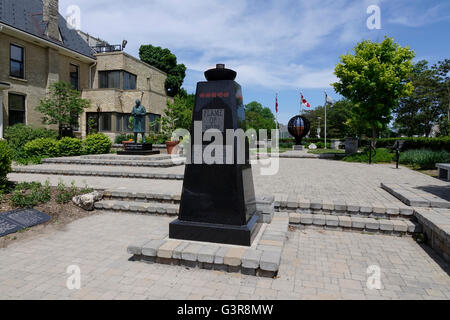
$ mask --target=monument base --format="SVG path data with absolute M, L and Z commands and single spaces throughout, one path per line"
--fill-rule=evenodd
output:
M 152 149 L 152 144 L 148 143 L 141 144 L 133 143 L 129 143 L 125 145 L 124 151 L 118 151 L 117 154 L 120 155 L 143 155 L 143 156 L 147 155 L 151 155 L 160 154 L 160 151 L 156 151 Z
M 169 224 L 169 238 L 174 239 L 217 243 L 246 246 L 251 246 L 251 245 L 262 224 L 258 222 L 261 214 L 255 213 L 246 225 L 240 226 L 204 223 L 187 221 L 182 221 L 178 219 Z
M 293 151 L 302 151 L 304 150 L 304 146 L 302 145 L 294 145 L 293 147 Z

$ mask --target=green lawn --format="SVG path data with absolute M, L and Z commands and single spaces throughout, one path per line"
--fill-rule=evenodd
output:
M 309 150 L 308 153 L 313 154 L 344 154 L 345 152 L 345 150 L 335 149 L 318 149 L 314 150 Z

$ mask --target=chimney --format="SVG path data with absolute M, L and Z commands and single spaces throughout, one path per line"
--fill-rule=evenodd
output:
M 45 32 L 48 37 L 58 41 L 62 41 L 62 39 L 59 30 L 59 0 L 43 0 L 43 21 L 47 23 L 47 28 Z

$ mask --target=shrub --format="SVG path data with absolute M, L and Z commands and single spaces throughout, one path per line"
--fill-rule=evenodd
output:
M 57 157 L 59 154 L 58 141 L 50 138 L 39 138 L 29 142 L 25 146 L 25 151 L 28 158 L 37 157 L 44 158 L 53 157 Z
M 65 204 L 71 201 L 71 199 L 79 194 L 78 190 L 75 185 L 74 181 L 72 182 L 71 187 L 67 187 L 62 180 L 60 180 L 57 187 L 56 203 L 61 204 Z
M 11 172 L 12 153 L 6 141 L 1 141 L 0 139 L 0 192 L 6 188 L 7 184 L 7 174 Z
M 101 133 L 96 133 L 98 134 L 93 134 L 88 136 L 83 142 L 83 153 L 86 154 L 107 154 L 111 151 L 112 144 L 111 140 L 106 135 Z
M 18 208 L 30 208 L 40 204 L 48 203 L 51 199 L 51 190 L 50 185 L 48 180 L 43 187 L 39 182 L 26 183 L 28 182 L 17 184 L 12 194 L 11 201 L 12 206 Z
M 375 163 L 389 163 L 393 161 L 395 157 L 395 154 L 384 148 L 378 148 L 375 153 L 376 154 L 372 153 L 372 162 Z M 364 163 L 364 162 L 368 163 L 369 161 L 369 152 L 368 151 L 361 153 L 357 153 L 347 156 L 343 158 L 343 161 L 352 162 L 360 162 Z
M 82 152 L 83 148 L 82 143 L 79 139 L 75 138 L 73 138 L 65 137 L 58 141 L 58 145 L 59 155 L 62 156 L 78 156 L 82 154 Z
M 57 131 L 40 128 L 34 128 L 21 124 L 17 124 L 6 128 L 5 133 L 5 137 L 10 147 L 12 152 L 12 156 L 13 160 L 17 161 L 21 158 L 26 158 L 27 156 L 25 150 L 24 151 L 25 144 L 38 138 L 51 138 L 56 139 L 58 135 Z
M 450 161 L 450 153 L 443 151 L 436 151 L 424 149 L 418 150 L 409 150 L 400 154 L 399 162 L 402 164 L 409 165 L 413 166 L 414 168 L 423 169 L 435 169 L 436 163 L 443 163 Z
M 129 135 L 119 135 L 115 137 L 115 144 L 122 144 L 123 141 L 129 141 L 129 140 L 134 138 L 135 137 L 131 134 L 127 134 Z
M 411 150 L 426 149 L 438 151 L 444 150 L 450 153 L 450 137 L 446 136 L 448 137 L 430 138 L 421 137 L 415 138 L 389 138 L 377 139 L 377 147 L 382 148 L 393 146 L 396 141 L 399 140 L 405 141 L 404 146 L 404 150 Z M 361 145 L 367 145 L 370 143 L 365 139 L 360 140 Z

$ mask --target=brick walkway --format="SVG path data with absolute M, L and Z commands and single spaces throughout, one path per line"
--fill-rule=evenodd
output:
M 0 249 L 0 299 L 18 298 L 23 299 L 206 299 L 214 298 L 219 299 L 306 299 L 310 298 L 337 299 L 450 299 L 450 281 L 448 266 L 427 249 L 421 247 L 410 238 L 406 238 L 331 231 L 291 231 L 282 258 L 279 279 L 270 279 L 197 269 L 191 270 L 183 267 L 141 263 L 128 261 L 127 246 L 138 239 L 165 236 L 171 217 L 150 217 L 112 213 L 108 212 L 77 221 L 67 226 L 65 230 L 42 235 L 16 243 L 5 249 Z M 381 268 L 381 280 L 384 288 L 380 290 L 370 290 L 366 288 L 367 266 L 375 264 Z M 81 269 L 81 289 L 72 291 L 66 288 L 66 282 L 69 275 L 65 273 L 68 265 L 78 265 Z

